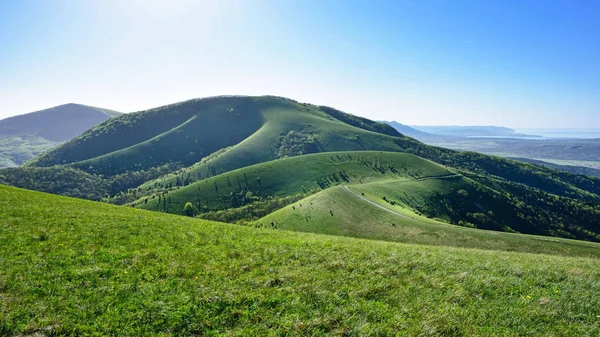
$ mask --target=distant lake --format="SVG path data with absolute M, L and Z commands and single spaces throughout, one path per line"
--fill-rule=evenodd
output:
M 547 138 L 600 138 L 600 129 L 561 129 L 539 128 L 532 128 L 534 129 L 527 128 L 522 129 L 515 129 L 516 132 L 520 133 L 534 135 L 538 135 Z

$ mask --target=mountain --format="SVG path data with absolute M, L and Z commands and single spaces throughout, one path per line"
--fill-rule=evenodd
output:
M 427 126 L 418 128 L 435 133 L 426 133 L 396 122 L 384 122 L 405 134 L 429 145 L 444 147 L 460 151 L 474 151 L 491 155 L 499 156 L 549 167 L 559 170 L 596 177 L 600 176 L 598 170 L 593 167 L 600 167 L 600 139 L 571 138 L 553 139 L 545 139 L 532 138 L 528 135 L 518 134 L 511 129 L 499 127 L 439 127 Z M 560 165 L 548 163 L 557 160 L 570 163 L 565 165 Z
M 185 214 L 261 227 L 277 221 L 264 219 L 287 206 L 339 186 L 351 192 L 364 193 L 366 208 L 373 202 L 394 212 L 406 212 L 411 222 L 436 222 L 466 227 L 600 241 L 600 229 L 596 220 L 600 214 L 600 179 L 571 174 L 535 165 L 469 152 L 459 152 L 427 145 L 404 135 L 388 125 L 341 112 L 333 108 L 303 103 L 280 97 L 221 96 L 188 101 L 111 118 L 60 146 L 37 157 L 24 167 L 0 170 L 0 182 L 15 186 L 164 212 Z M 370 231 L 374 238 L 382 237 L 375 231 Z M 348 235 L 361 236 L 348 230 Z
M 398 131 L 404 135 L 410 137 L 414 138 L 420 141 L 424 141 L 424 140 L 429 138 L 436 137 L 436 135 L 421 131 L 409 126 L 400 123 L 395 121 L 382 121 L 380 122 L 385 123 L 391 126 Z
M 98 124 L 112 117 L 120 115 L 119 112 L 76 104 L 67 104 L 39 111 L 7 118 L 0 121 L 0 167 L 11 167 L 18 166 L 38 155 L 76 136 Z
M 429 134 L 462 137 L 522 137 L 539 138 L 539 136 L 516 133 L 514 129 L 496 126 L 411 126 L 412 128 Z
M 24 190 L 0 185 L 0 251 L 3 306 L 0 318 L 0 334 L 7 336 L 48 335 L 66 336 L 101 335 L 151 336 L 156 335 L 387 335 L 399 332 L 409 335 L 455 335 L 486 336 L 500 331 L 508 335 L 597 335 L 596 313 L 589 310 L 600 305 L 596 288 L 600 265 L 598 244 L 559 239 L 480 231 L 479 250 L 443 246 L 443 236 L 432 230 L 428 236 L 440 246 L 405 244 L 239 226 L 115 206 Z M 332 196 L 323 207 L 333 207 L 336 214 L 352 209 L 353 204 L 334 203 L 339 189 L 331 189 Z M 369 216 L 377 216 L 375 208 L 367 210 Z M 454 237 L 460 242 L 460 227 Z
M 561 212 L 555 212 L 557 202 L 553 195 L 491 177 L 482 177 L 459 172 L 411 154 L 395 152 L 365 151 L 345 151 L 306 155 L 258 164 L 225 173 L 173 189 L 165 188 L 169 180 L 156 181 L 153 185 L 154 194 L 137 199 L 131 206 L 150 210 L 180 214 L 185 214 L 185 205 L 189 201 L 202 218 L 226 222 L 254 221 L 254 225 L 284 224 L 282 228 L 295 229 L 288 217 L 283 221 L 274 221 L 280 217 L 272 212 L 293 203 L 305 204 L 304 208 L 296 207 L 297 212 L 311 208 L 304 199 L 342 185 L 348 193 L 341 193 L 336 200 L 341 203 L 351 203 L 346 199 L 355 199 L 359 191 L 364 200 L 356 210 L 360 212 L 374 202 L 393 213 L 404 213 L 395 221 L 406 229 L 408 222 L 419 224 L 425 223 L 450 224 L 467 227 L 491 230 L 566 237 L 600 241 L 600 235 L 591 234 L 600 231 L 595 219 L 600 215 L 600 208 L 594 211 L 582 204 L 564 199 L 558 203 L 566 208 Z M 320 228 L 330 235 L 330 220 L 347 217 L 344 213 L 326 212 L 325 220 L 316 214 L 300 217 L 302 227 Z M 368 237 L 395 239 L 388 231 L 383 235 L 377 235 L 377 231 L 370 231 Z M 349 236 L 357 236 L 373 226 L 345 231 Z M 185 181 L 187 174 L 182 172 L 180 181 Z M 344 221 L 348 225 L 356 225 L 356 221 Z M 141 186 L 139 194 L 148 187 Z M 570 227 L 559 224 L 578 224 Z M 374 223 L 374 218 L 365 218 Z

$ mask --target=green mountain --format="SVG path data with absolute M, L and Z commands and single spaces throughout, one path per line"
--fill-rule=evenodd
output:
M 110 119 L 62 145 L 37 157 L 25 167 L 0 171 L 0 182 L 20 187 L 155 210 L 260 226 L 259 220 L 277 210 L 334 186 L 347 185 L 350 191 L 361 191 L 367 199 L 403 208 L 419 221 L 426 218 L 459 226 L 600 241 L 600 229 L 596 220 L 600 211 L 600 179 L 571 174 L 535 165 L 469 152 L 458 152 L 426 145 L 403 135 L 388 125 L 347 114 L 332 108 L 301 103 L 288 99 L 269 96 L 255 97 L 225 96 L 192 100 Z
M 483 250 L 446 247 L 441 233 L 437 246 L 405 244 L 231 225 L 51 195 L 0 185 L 0 249 L 2 309 L 0 313 L 0 336 L 50 335 L 65 336 L 96 335 L 158 336 L 171 335 L 395 335 L 484 336 L 503 335 L 598 335 L 597 312 L 600 302 L 597 290 L 600 266 L 598 244 L 566 240 L 479 231 Z M 325 207 L 337 201 L 337 193 L 349 193 L 339 186 L 312 196 L 302 208 L 314 202 Z M 356 213 L 355 204 L 343 204 L 347 211 Z M 372 207 L 365 215 L 378 216 Z M 530 254 L 546 251 L 553 255 Z M 503 249 L 500 244 L 505 238 L 508 242 Z M 438 232 L 432 230 L 429 234 L 433 239 Z M 326 192 L 332 196 L 321 200 Z M 531 253 L 510 252 L 514 249 Z
M 595 205 L 564 197 L 559 198 L 542 190 L 525 186 L 489 176 L 484 176 L 453 170 L 412 154 L 394 152 L 346 151 L 306 155 L 263 163 L 228 172 L 171 190 L 163 184 L 168 180 L 156 181 L 150 188 L 156 192 L 150 196 L 144 196 L 131 204 L 137 208 L 180 214 L 185 214 L 185 203 L 191 203 L 197 213 L 203 218 L 227 222 L 257 221 L 269 225 L 277 212 L 269 216 L 271 212 L 292 203 L 308 204 L 303 198 L 335 186 L 350 187 L 349 191 L 359 191 L 361 195 L 381 203 L 392 210 L 403 209 L 416 223 L 429 222 L 427 218 L 460 226 L 492 230 L 565 237 L 600 241 L 600 228 L 595 220 L 600 214 L 600 209 L 588 206 Z M 325 219 L 315 214 L 304 214 L 301 223 L 310 227 L 314 221 L 329 234 L 330 220 L 346 217 L 335 206 L 324 213 Z M 286 219 L 274 223 L 283 223 L 285 228 L 294 229 L 293 222 Z M 358 212 L 373 205 L 365 200 Z M 351 195 L 346 194 L 338 200 L 342 205 Z M 373 233 L 373 237 L 387 238 L 387 232 L 383 236 Z M 182 174 L 180 181 L 185 181 L 186 174 Z M 367 216 L 365 221 L 375 221 Z M 265 216 L 270 220 L 258 220 Z
M 0 167 L 15 167 L 20 165 L 40 154 L 76 136 L 98 124 L 112 117 L 120 115 L 119 112 L 76 104 L 68 104 L 0 120 Z

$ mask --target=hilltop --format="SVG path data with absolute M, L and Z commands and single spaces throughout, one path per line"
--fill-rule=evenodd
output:
M 93 107 L 77 104 L 66 104 L 60 106 L 21 115 L 15 116 L 0 120 L 0 167 L 12 167 L 20 165 L 40 154 L 80 134 L 98 124 L 110 118 L 120 115 L 119 112 Z
M 231 225 L 104 204 L 0 186 L 0 237 L 4 243 L 0 247 L 3 307 L 0 313 L 0 335 L 106 335 L 123 334 L 128 336 L 218 334 L 237 336 L 274 334 L 289 335 L 468 335 L 472 336 L 517 335 L 596 335 L 600 332 L 597 318 L 600 301 L 596 288 L 600 267 L 599 259 L 568 256 L 588 255 L 570 242 L 557 240 L 555 255 L 546 255 L 392 243 Z

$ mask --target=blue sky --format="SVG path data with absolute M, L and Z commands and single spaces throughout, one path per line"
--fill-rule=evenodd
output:
M 88 0 L 84 1 L 52 0 L 6 0 L 0 3 L 0 118 L 25 113 L 69 102 L 81 103 L 127 112 L 136 111 L 197 97 L 227 94 L 280 95 L 311 103 L 329 105 L 357 115 L 419 125 L 499 125 L 517 128 L 551 127 L 600 128 L 600 1 L 459 1 L 444 1 L 230 0 L 209 1 L 175 0 Z

